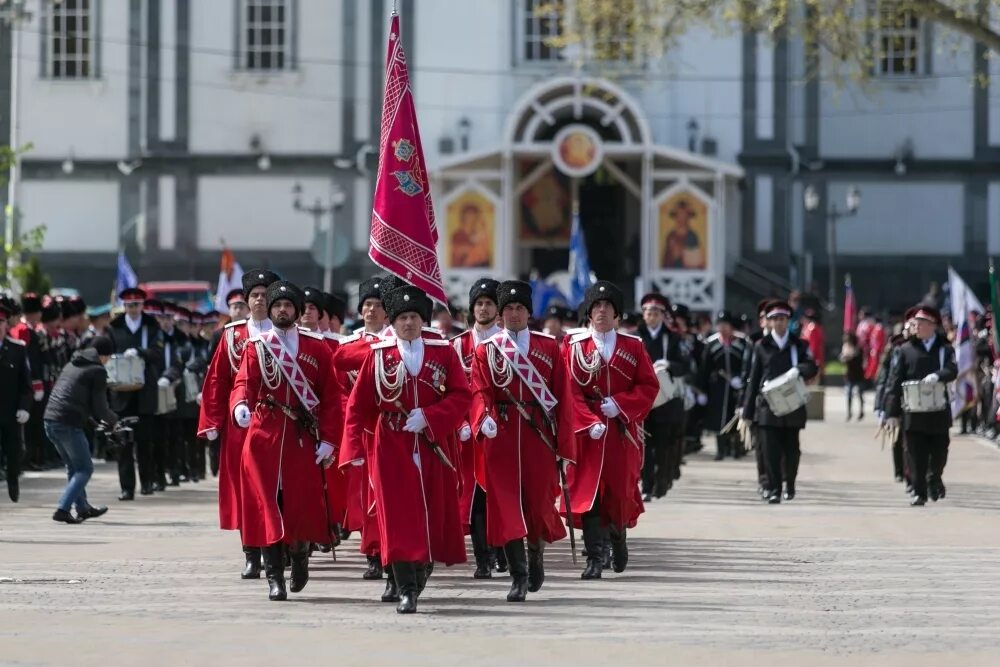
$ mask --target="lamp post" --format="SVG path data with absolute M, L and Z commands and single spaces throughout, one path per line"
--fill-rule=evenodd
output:
M 324 205 L 321 199 L 317 197 L 312 206 L 304 205 L 301 200 L 302 188 L 301 183 L 296 183 L 292 189 L 294 210 L 311 215 L 314 222 L 314 230 L 318 231 L 322 217 L 328 214 L 330 215 L 330 223 L 325 240 L 325 255 L 323 265 L 324 271 L 323 288 L 325 292 L 332 292 L 332 280 L 334 245 L 335 212 L 340 209 L 346 200 L 346 195 L 338 185 L 334 184 L 328 204 Z
M 4 0 L 0 5 L 0 21 L 10 26 L 11 46 L 11 72 L 10 129 L 9 143 L 12 156 L 8 178 L 8 198 L 5 214 L 4 252 L 5 258 L 4 273 L 9 285 L 17 291 L 18 287 L 14 285 L 13 271 L 17 261 L 14 250 L 20 173 L 19 132 L 19 60 L 21 25 L 31 20 L 33 14 L 25 9 L 25 0 Z
M 831 202 L 829 208 L 825 213 L 826 219 L 829 262 L 829 270 L 828 301 L 832 308 L 836 302 L 836 270 L 837 248 L 836 227 L 839 220 L 857 215 L 861 201 L 861 194 L 858 187 L 851 185 L 846 193 L 845 204 L 846 208 L 842 210 L 838 208 L 835 202 Z M 820 208 L 821 200 L 819 193 L 814 186 L 810 184 L 805 189 L 803 193 L 803 202 L 806 210 L 811 213 L 816 211 Z

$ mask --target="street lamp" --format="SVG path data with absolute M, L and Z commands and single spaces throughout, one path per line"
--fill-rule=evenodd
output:
M 825 212 L 826 219 L 829 261 L 828 299 L 832 308 L 836 302 L 836 267 L 837 249 L 836 228 L 837 222 L 841 219 L 857 215 L 861 202 L 861 194 L 859 189 L 852 185 L 847 191 L 845 200 L 846 210 L 840 210 L 835 203 L 831 201 L 829 209 Z M 803 201 L 806 211 L 812 213 L 820 209 L 821 201 L 820 194 L 811 183 L 805 189 L 803 193 Z
M 293 210 L 313 216 L 314 228 L 318 233 L 320 221 L 324 215 L 330 214 L 330 223 L 325 240 L 324 284 L 323 291 L 332 292 L 332 280 L 334 245 L 334 238 L 335 214 L 343 205 L 346 201 L 346 195 L 337 183 L 333 185 L 328 205 L 324 205 L 318 196 L 312 206 L 307 206 L 302 203 L 302 185 L 297 182 L 292 188 L 293 202 Z

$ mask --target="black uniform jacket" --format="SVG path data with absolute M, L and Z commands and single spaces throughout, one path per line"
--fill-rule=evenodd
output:
M 941 382 L 949 383 L 957 378 L 957 368 L 953 348 L 943 336 L 937 335 L 929 351 L 925 348 L 923 342 L 914 337 L 902 344 L 893 355 L 885 391 L 884 406 L 887 417 L 902 417 L 902 426 L 905 431 L 939 434 L 947 433 L 952 424 L 950 401 L 944 410 L 924 413 L 904 413 L 902 405 L 902 383 L 910 381 L 918 381 L 933 373 L 937 374 Z
M 20 410 L 30 411 L 32 400 L 32 395 L 25 343 L 17 339 L 8 337 L 0 341 L 0 423 L 11 424 L 16 423 L 16 413 Z
M 644 321 L 638 327 L 636 333 L 641 339 L 648 354 L 653 362 L 663 359 L 667 361 L 668 370 L 673 378 L 685 378 L 689 372 L 690 361 L 684 354 L 681 349 L 679 337 L 668 329 L 665 323 L 660 328 L 656 336 L 652 336 Z M 664 422 L 681 422 L 684 417 L 684 407 L 682 398 L 676 398 L 650 411 L 647 419 L 651 421 Z
M 794 334 L 790 333 L 783 349 L 779 349 L 772 335 L 764 336 L 755 346 L 751 368 L 744 399 L 744 417 L 762 427 L 772 427 L 802 429 L 806 423 L 806 411 L 805 406 L 789 414 L 779 417 L 773 413 L 760 391 L 764 383 L 785 373 L 792 368 L 792 348 L 796 350 L 797 362 L 796 366 L 803 380 L 809 380 L 817 375 L 818 369 L 807 344 Z

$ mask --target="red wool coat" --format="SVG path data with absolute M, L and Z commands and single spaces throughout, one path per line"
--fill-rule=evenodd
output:
M 348 530 L 361 532 L 360 551 L 370 556 L 379 553 L 379 532 L 370 476 L 366 458 L 359 466 L 352 466 L 340 469 L 346 481 L 346 510 L 344 527 Z M 361 331 L 343 340 L 333 361 L 339 380 L 344 390 L 346 416 L 347 398 L 353 389 L 356 378 L 369 354 L 371 345 L 382 340 L 379 335 Z M 362 438 L 367 448 L 369 433 L 363 433 Z
M 557 339 L 544 333 L 531 332 L 527 358 L 544 380 L 558 402 L 553 417 L 558 427 L 554 435 L 532 393 L 517 374 L 505 362 L 493 343 L 508 333 L 500 332 L 476 349 L 472 371 L 474 396 L 471 418 L 478 445 L 482 447 L 485 464 L 484 486 L 487 505 L 487 540 L 490 545 L 501 546 L 509 541 L 527 536 L 532 543 L 541 540 L 551 543 L 567 536 L 555 503 L 561 493 L 555 455 L 538 434 L 520 415 L 503 388 L 497 386 L 509 380 L 507 388 L 516 400 L 523 404 L 533 420 L 556 447 L 561 458 L 575 461 L 575 430 L 588 428 L 590 423 L 582 424 L 576 414 L 586 412 L 576 405 Z M 488 415 L 498 424 L 498 435 L 492 440 L 481 433 L 482 423 Z M 491 356 L 497 368 L 492 369 Z
M 569 469 L 568 476 L 573 514 L 587 513 L 598 499 L 602 523 L 631 528 L 644 510 L 638 489 L 643 459 L 643 439 L 638 429 L 648 413 L 659 390 L 659 385 L 649 357 L 640 338 L 618 332 L 614 351 L 609 362 L 605 362 L 598 352 L 590 331 L 573 336 L 564 349 L 564 359 L 572 379 L 572 390 L 592 418 L 608 426 L 605 435 L 594 441 L 585 431 L 577 436 L 577 464 Z M 600 410 L 601 396 L 611 398 L 619 407 L 621 416 L 607 419 Z M 583 366 L 598 363 L 597 369 L 589 373 Z M 632 435 L 636 444 L 627 440 L 626 431 Z
M 219 457 L 218 496 L 220 527 L 225 530 L 238 530 L 240 525 L 241 490 L 240 485 L 240 464 L 246 431 L 235 424 L 229 409 L 232 390 L 249 335 L 245 320 L 227 324 L 209 366 L 203 385 L 202 398 L 199 414 L 198 435 L 203 437 L 207 431 L 214 429 L 219 433 Z
M 461 518 L 459 514 L 460 476 L 441 462 L 428 446 L 428 440 L 436 442 L 457 469 L 458 445 L 455 433 L 468 411 L 471 394 L 458 358 L 445 340 L 425 340 L 423 363 L 419 373 L 412 377 L 404 367 L 394 338 L 373 345 L 359 373 L 348 403 L 348 417 L 339 459 L 340 466 L 351 466 L 353 461 L 368 460 L 378 520 L 382 564 L 405 561 L 452 564 L 465 562 L 466 557 Z M 402 431 L 408 412 L 420 407 L 428 424 L 420 435 Z M 376 376 L 376 359 L 390 379 L 401 373 L 404 381 L 397 399 Z M 369 442 L 365 443 L 365 431 L 373 434 Z
M 276 402 L 299 410 L 302 405 L 284 375 L 278 372 L 276 386 L 268 389 L 262 376 L 259 343 L 251 343 L 245 350 L 230 401 L 230 413 L 239 403 L 246 403 L 252 413 L 241 461 L 242 498 L 241 516 L 244 544 L 251 546 L 265 546 L 281 541 L 288 543 L 301 540 L 322 543 L 330 541 L 328 515 L 323 490 L 324 471 L 315 461 L 316 437 L 279 409 L 268 406 L 265 401 L 270 395 Z M 335 446 L 342 434 L 343 419 L 341 389 L 334 372 L 330 349 L 320 335 L 299 331 L 296 361 L 319 400 L 314 415 L 318 423 L 320 440 Z M 279 490 L 281 494 L 281 506 L 278 501 Z
M 348 482 L 343 470 L 334 465 L 325 470 L 327 481 L 327 502 L 330 524 L 335 525 L 346 526 L 346 521 L 348 494 Z M 341 344 L 339 340 L 325 334 L 321 334 L 331 353 L 331 359 L 335 369 L 337 356 Z M 341 384 L 342 414 L 346 404 L 346 392 Z M 329 444 L 336 446 L 340 443 L 335 441 Z
M 460 502 L 460 510 L 467 534 L 471 525 L 471 512 L 476 487 L 484 485 L 485 471 L 485 464 L 482 447 L 477 445 L 478 437 L 473 437 L 464 443 L 459 441 L 461 452 L 462 495 Z M 474 332 L 470 329 L 451 339 L 451 344 L 459 358 L 468 382 L 472 385 L 472 366 L 474 361 L 476 346 Z M 467 416 L 462 425 L 467 423 L 471 426 L 472 422 L 471 417 Z

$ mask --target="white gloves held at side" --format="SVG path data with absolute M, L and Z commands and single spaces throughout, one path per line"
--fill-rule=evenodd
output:
M 169 388 L 170 384 L 170 380 L 164 377 L 160 377 L 157 382 L 157 386 L 160 388 Z
M 588 432 L 590 438 L 594 440 L 598 440 L 606 433 L 607 427 L 602 423 L 598 423 L 591 426 Z
M 743 380 L 739 377 L 733 377 L 729 383 L 732 388 L 736 390 L 739 390 L 743 388 Z
M 404 425 L 403 430 L 412 433 L 418 433 L 427 427 L 427 422 L 422 410 L 423 409 L 417 408 L 410 412 Z
M 468 423 L 464 423 L 459 430 L 458 434 L 461 442 L 466 442 L 471 439 L 472 433 L 471 427 Z
M 15 417 L 17 424 L 22 425 L 28 422 L 30 418 L 29 412 L 25 410 L 16 410 Z
M 480 432 L 488 438 L 493 439 L 497 436 L 498 430 L 497 424 L 492 418 L 487 416 L 482 422 L 480 428 Z
M 247 405 L 243 403 L 241 403 L 234 408 L 234 419 L 237 425 L 242 428 L 246 428 L 249 427 L 251 419 L 251 413 Z
M 219 435 L 218 430 L 214 429 L 210 429 L 205 432 L 204 436 L 206 440 L 210 441 L 214 441 L 218 439 Z
M 619 416 L 620 412 L 619 407 L 614 400 L 609 397 L 605 397 L 601 403 L 600 408 L 605 417 L 610 418 L 615 418 Z
M 43 400 L 44 396 L 44 391 L 42 390 L 37 390 L 33 392 L 33 400 L 36 402 L 40 402 Z
M 333 461 L 332 457 L 334 452 L 334 448 L 331 444 L 321 441 L 316 446 L 316 464 L 322 464 L 324 468 L 329 467 Z

